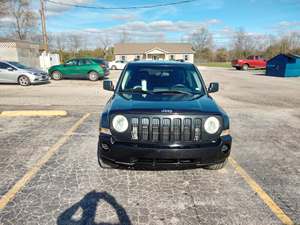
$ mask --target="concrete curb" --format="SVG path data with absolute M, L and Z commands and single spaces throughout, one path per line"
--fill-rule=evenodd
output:
M 0 117 L 12 117 L 25 116 L 29 117 L 46 116 L 65 116 L 68 114 L 67 111 L 61 110 L 24 110 L 20 111 L 4 111 L 0 112 Z

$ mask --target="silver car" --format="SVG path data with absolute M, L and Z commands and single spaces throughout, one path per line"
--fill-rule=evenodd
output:
M 23 86 L 29 86 L 30 84 L 45 83 L 49 81 L 49 77 L 47 73 L 40 70 L 28 67 L 17 62 L 9 61 L 0 61 L 0 83 L 17 83 Z

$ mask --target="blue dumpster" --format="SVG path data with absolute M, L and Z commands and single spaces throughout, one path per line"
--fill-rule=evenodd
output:
M 299 77 L 300 75 L 300 57 L 299 55 L 291 54 L 279 54 L 271 59 L 267 62 L 266 71 L 266 75 L 270 76 L 285 77 Z

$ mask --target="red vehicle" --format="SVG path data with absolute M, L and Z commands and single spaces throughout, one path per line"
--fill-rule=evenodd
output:
M 266 67 L 266 60 L 264 59 L 260 56 L 250 56 L 246 59 L 237 59 L 232 61 L 232 67 L 234 67 L 238 70 L 248 70 L 250 68 L 258 68 L 265 69 Z

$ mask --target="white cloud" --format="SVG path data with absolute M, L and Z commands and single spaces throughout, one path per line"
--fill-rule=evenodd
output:
M 300 26 L 300 21 L 282 21 L 280 22 L 279 22 L 277 26 L 280 27 L 285 28 L 289 28 L 297 26 Z
M 53 0 L 56 2 L 61 3 L 63 4 L 59 4 L 48 2 L 46 0 L 46 11 L 48 16 L 56 15 L 64 12 L 74 7 L 66 5 L 69 4 L 76 4 L 78 5 L 90 3 L 94 2 L 94 0 Z
M 8 17 L 4 17 L 0 18 L 0 22 L 3 23 L 5 23 L 6 24 L 15 22 L 15 19 L 12 17 L 6 16 Z
M 286 32 L 291 32 L 300 31 L 300 21 L 281 21 L 279 22 L 273 26 L 267 28 L 280 34 L 282 34 L 283 32 L 288 33 Z
M 109 17 L 110 18 L 115 20 L 126 21 L 132 21 L 136 19 L 137 19 L 137 15 L 134 13 L 128 13 L 124 12 L 122 13 L 117 13 L 108 15 Z
M 137 30 L 145 32 L 156 32 L 154 31 L 163 32 L 189 32 L 204 26 L 210 26 L 220 22 L 219 20 L 213 19 L 214 20 L 202 21 L 204 22 L 184 21 L 177 21 L 163 20 L 151 21 L 153 22 L 137 21 L 129 22 L 118 26 L 115 28 L 119 28 L 131 31 Z
M 80 33 L 88 32 L 100 36 L 105 35 L 110 37 L 114 42 L 118 40 L 125 32 L 129 36 L 132 41 L 152 41 L 163 40 L 167 39 L 170 41 L 174 41 L 185 40 L 181 37 L 198 29 L 202 27 L 208 27 L 222 22 L 216 19 L 211 20 L 203 21 L 204 22 L 184 21 L 156 20 L 156 21 L 147 22 L 140 20 L 128 22 L 126 23 L 109 28 L 101 29 L 90 28 L 81 30 Z M 173 33 L 175 35 L 169 35 Z

